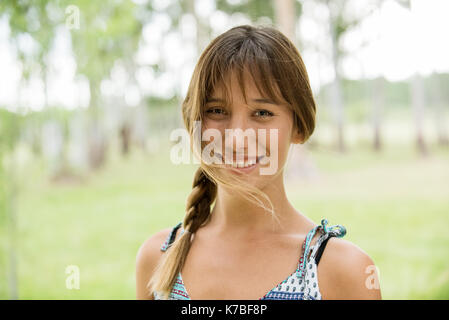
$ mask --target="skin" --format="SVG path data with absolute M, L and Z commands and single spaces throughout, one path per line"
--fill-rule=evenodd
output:
M 248 101 L 246 105 L 234 74 L 231 74 L 232 103 L 228 109 L 216 102 L 207 105 L 206 110 L 215 110 L 207 114 L 203 121 L 203 129 L 214 128 L 222 132 L 223 138 L 225 128 L 253 128 L 278 129 L 278 171 L 273 175 L 260 175 L 257 170 L 253 170 L 246 179 L 258 187 L 270 197 L 281 223 L 280 226 L 262 209 L 244 199 L 239 194 L 218 185 L 216 202 L 211 212 L 210 222 L 195 233 L 192 244 L 181 273 L 184 284 L 191 300 L 202 299 L 238 299 L 255 300 L 260 298 L 285 279 L 296 269 L 302 249 L 302 244 L 307 234 L 316 224 L 294 208 L 287 198 L 284 186 L 283 171 L 291 144 L 302 142 L 302 136 L 294 131 L 292 112 L 284 105 L 253 103 L 251 99 L 264 98 L 249 76 L 245 76 L 245 85 Z M 375 262 L 360 248 L 347 240 L 332 237 L 328 242 L 318 266 L 318 284 L 323 299 L 381 299 L 380 289 L 369 289 L 365 284 L 370 275 L 377 278 L 377 274 L 365 273 Z M 145 241 L 138 251 L 136 265 L 136 289 L 137 299 L 150 299 L 144 288 L 163 252 L 159 250 L 172 228 L 168 228 L 155 234 Z M 218 86 L 211 96 L 218 99 L 223 98 L 223 89 Z M 312 240 L 312 246 L 319 236 L 317 233 Z M 266 148 L 272 152 L 268 142 Z

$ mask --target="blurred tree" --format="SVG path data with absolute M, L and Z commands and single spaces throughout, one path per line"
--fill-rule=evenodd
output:
M 379 77 L 375 79 L 374 78 L 374 82 L 371 86 L 372 90 L 371 89 L 372 96 L 371 94 L 372 108 L 372 116 L 371 121 L 373 128 L 374 136 L 373 143 L 373 147 L 375 151 L 380 151 L 382 148 L 382 143 L 381 124 L 385 101 L 385 86 L 383 77 Z
M 337 130 L 337 149 L 342 152 L 346 150 L 344 135 L 344 105 L 341 80 L 340 62 L 342 53 L 341 49 L 339 46 L 339 41 L 342 35 L 351 27 L 357 23 L 357 20 L 347 21 L 343 15 L 345 6 L 348 3 L 344 0 L 339 0 L 335 1 L 329 0 L 324 0 L 329 9 L 329 32 L 331 43 L 331 59 L 334 72 L 334 80 L 331 87 L 331 106 L 333 107 Z
M 384 113 L 384 105 L 386 101 L 385 94 L 385 83 L 384 78 L 379 76 L 372 80 L 368 80 L 366 74 L 364 64 L 359 60 L 359 64 L 361 72 L 361 79 L 358 81 L 361 83 L 363 90 L 363 95 L 367 97 L 368 102 L 371 106 L 371 116 L 369 120 L 372 126 L 373 130 L 373 141 L 372 145 L 375 152 L 381 151 L 383 146 L 382 139 L 382 124 Z M 363 43 L 364 46 L 368 44 L 368 41 Z M 348 98 L 355 93 L 351 93 L 351 95 L 347 94 Z
M 411 79 L 411 85 L 410 90 L 412 105 L 412 109 L 414 114 L 415 134 L 415 143 L 419 154 L 423 155 L 427 155 L 429 151 L 426 141 L 424 137 L 424 129 L 423 131 L 425 111 L 426 95 L 423 81 L 422 76 L 415 72 Z M 410 11 L 414 10 L 413 3 L 411 0 L 395 0 L 402 6 Z
M 449 98 L 444 96 L 444 95 L 448 93 L 444 88 L 448 86 L 443 75 L 438 74 L 434 74 L 431 78 L 429 82 L 429 88 L 425 91 L 429 91 L 429 96 L 433 97 L 433 101 L 431 102 L 435 107 L 434 116 L 437 135 L 438 144 L 443 147 L 449 146 L 449 139 L 447 130 L 446 119 L 447 115 L 446 112 L 446 108 L 449 103 Z
M 296 20 L 298 16 L 295 10 L 295 0 L 274 0 L 275 16 L 275 20 L 279 30 L 282 32 L 294 43 L 296 42 Z
M 262 17 L 268 17 L 271 21 L 275 21 L 275 10 L 273 5 L 271 1 L 261 0 L 232 1 L 224 0 L 216 0 L 217 9 L 227 13 L 231 15 L 235 13 L 240 13 L 246 15 L 251 21 L 255 21 Z
M 291 40 L 293 44 L 297 45 L 296 25 L 302 11 L 302 8 L 300 3 L 293 0 L 272 0 L 275 14 L 275 20 L 277 28 Z M 297 179 L 311 178 L 315 177 L 317 173 L 317 168 L 312 158 L 308 156 L 306 149 L 306 145 L 292 145 L 289 158 L 290 156 L 289 164 L 286 171 L 286 179 L 292 181 L 299 180 Z
M 424 138 L 424 129 L 423 131 L 424 121 L 425 96 L 425 92 L 422 78 L 419 74 L 415 74 L 412 78 L 411 83 L 411 89 L 412 107 L 414 116 L 415 132 L 415 141 L 418 152 L 422 155 L 426 155 L 428 152 L 428 148 L 426 142 Z
M 122 155 L 127 156 L 129 152 L 130 144 L 130 126 L 128 122 L 124 122 L 121 127 L 120 132 L 121 142 L 121 149 Z
M 107 144 L 106 134 L 101 126 L 100 118 L 102 110 L 100 109 L 101 103 L 100 85 L 102 80 L 108 77 L 115 62 L 120 59 L 133 58 L 140 39 L 142 24 L 137 18 L 136 5 L 132 1 L 121 0 L 110 2 L 106 5 L 100 2 L 85 0 L 80 0 L 75 3 L 80 13 L 80 29 L 71 29 L 72 45 L 77 63 L 77 72 L 85 76 L 89 84 L 90 96 L 89 106 L 90 118 L 90 125 L 88 142 L 89 150 L 89 166 L 94 169 L 103 165 L 106 156 Z M 72 1 L 64 0 L 63 4 L 70 5 Z
M 48 67 L 50 63 L 48 56 L 53 43 L 55 32 L 55 25 L 48 19 L 48 8 L 53 4 L 45 0 L 25 0 L 21 1 L 3 1 L 0 5 L 0 11 L 8 17 L 9 24 L 11 32 L 10 41 L 17 50 L 18 57 L 22 65 L 22 79 L 28 79 L 33 72 L 41 72 L 44 88 L 45 106 L 48 106 Z M 30 41 L 30 39 L 25 39 L 26 36 L 30 36 L 34 45 L 32 49 L 28 46 L 21 44 L 20 41 Z
M 15 113 L 0 109 L 0 228 L 6 225 L 7 237 L 6 251 L 7 258 L 5 259 L 8 265 L 7 269 L 7 280 L 9 291 L 9 295 L 11 299 L 18 299 L 17 268 L 17 254 L 18 250 L 17 239 L 17 209 L 16 205 L 18 190 L 18 186 L 16 176 L 16 161 L 14 157 L 16 148 L 20 137 L 21 117 Z
M 17 100 L 17 108 L 21 109 L 21 90 L 28 82 L 32 75 L 36 75 L 41 77 L 44 87 L 44 106 L 48 106 L 48 75 L 50 62 L 48 57 L 52 47 L 55 31 L 55 25 L 48 19 L 48 11 L 52 4 L 45 0 L 26 0 L 22 1 L 4 1 L 0 2 L 0 14 L 6 17 L 10 28 L 10 43 L 15 49 L 21 65 L 21 75 L 18 86 Z M 41 149 L 39 133 L 39 124 L 35 122 L 29 124 L 34 128 L 32 139 L 32 149 L 36 154 L 40 153 Z
M 344 55 L 350 55 L 352 52 L 346 52 L 341 45 L 341 40 L 346 33 L 359 26 L 362 21 L 367 17 L 372 15 L 380 6 L 385 0 L 370 0 L 366 1 L 366 5 L 356 12 L 348 9 L 357 1 L 353 0 L 319 0 L 318 3 L 324 4 L 328 7 L 329 16 L 328 21 L 329 35 L 331 47 L 331 60 L 334 72 L 334 79 L 330 88 L 330 103 L 332 107 L 337 131 L 337 149 L 343 153 L 346 149 L 344 134 L 344 124 L 345 120 L 344 107 L 345 103 L 343 94 L 342 81 L 341 60 Z M 380 136 L 380 111 L 373 111 L 375 148 L 380 146 Z M 409 0 L 395 0 L 400 4 L 407 7 L 409 4 Z M 311 0 L 300 0 L 303 2 L 315 2 Z M 377 90 L 382 90 L 383 86 L 377 86 Z M 373 106 L 379 106 L 376 101 Z
M 15 49 L 22 67 L 20 81 L 18 87 L 18 104 L 20 104 L 20 90 L 29 80 L 32 74 L 42 73 L 46 74 L 47 70 L 44 57 L 48 54 L 51 45 L 52 29 L 46 22 L 44 17 L 45 1 L 1 1 L 0 6 L 0 15 L 7 18 L 10 29 L 10 43 Z M 20 133 L 20 117 L 16 114 L 1 110 L 0 112 L 0 219 L 5 219 L 9 243 L 7 260 L 9 264 L 8 271 L 9 296 L 13 299 L 18 299 L 17 268 L 17 238 L 16 234 L 17 224 L 17 216 L 16 201 L 18 189 L 14 156 Z M 33 150 L 40 151 L 39 146 Z M 32 43 L 32 47 L 25 45 Z M 45 91 L 46 103 L 47 97 Z
M 202 52 L 205 48 L 210 40 L 211 34 L 211 28 L 209 23 L 197 13 L 197 10 L 194 4 L 198 1 L 192 0 L 186 0 L 183 2 L 181 2 L 181 6 L 185 6 L 185 10 L 183 12 L 190 14 L 194 17 L 196 25 L 196 45 L 198 53 Z
M 350 31 L 360 23 L 363 19 L 365 17 L 371 14 L 375 9 L 375 5 L 366 6 L 364 12 L 360 12 L 356 15 L 349 16 L 347 8 L 350 2 L 346 0 L 323 0 L 329 10 L 329 31 L 331 46 L 331 59 L 334 72 L 334 80 L 331 89 L 331 103 L 333 107 L 337 129 L 337 147 L 339 151 L 343 152 L 346 150 L 346 146 L 344 136 L 344 102 L 342 89 L 341 60 L 342 56 L 349 53 L 343 51 L 342 47 L 340 45 L 341 39 L 346 32 Z

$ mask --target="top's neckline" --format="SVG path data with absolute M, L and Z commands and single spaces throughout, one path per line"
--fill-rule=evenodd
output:
M 311 241 L 315 235 L 316 231 L 321 231 L 322 235 L 331 234 L 335 236 L 340 238 L 345 236 L 346 232 L 346 228 L 341 225 L 327 226 L 328 222 L 327 219 L 322 219 L 321 224 L 316 226 L 309 232 L 304 240 L 302 247 L 302 252 L 296 270 L 266 293 L 263 297 L 259 298 L 259 300 L 263 299 L 279 286 L 287 281 L 297 272 L 297 276 L 301 278 L 305 276 L 304 271 L 307 265 L 307 261 L 310 257 L 309 253 L 313 252 L 316 246 L 319 242 L 318 238 L 314 245 L 309 247 Z M 182 278 L 181 272 L 179 272 L 178 277 L 184 290 L 185 295 L 188 300 L 192 300 L 189 294 Z M 179 222 L 177 226 L 173 229 L 170 235 L 171 242 L 176 235 L 176 231 L 180 226 L 181 231 L 181 235 L 184 231 L 184 228 L 182 226 L 182 222 Z M 168 249 L 164 243 L 162 251 Z M 304 255 L 307 251 L 306 259 L 304 259 Z
M 284 283 L 294 275 L 300 272 L 301 267 L 301 263 L 302 263 L 304 259 L 304 254 L 306 249 L 306 244 L 308 236 L 306 236 L 303 242 L 302 247 L 302 252 L 299 260 L 298 261 L 296 269 L 291 273 L 283 280 L 280 282 L 267 292 L 260 298 L 257 300 L 260 300 L 264 298 L 268 295 L 274 290 L 282 284 Z M 185 293 L 186 297 L 188 300 L 192 300 L 184 283 L 181 272 L 179 272 L 178 275 L 180 281 Z M 307 250 L 309 252 L 313 251 L 313 247 L 315 246 L 317 242 Z M 316 226 L 307 234 L 309 234 L 313 231 L 317 229 L 318 226 Z M 305 265 L 302 267 L 305 268 Z

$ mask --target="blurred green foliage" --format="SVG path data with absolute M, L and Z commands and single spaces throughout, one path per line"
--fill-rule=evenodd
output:
M 106 168 L 82 183 L 52 184 L 43 178 L 42 161 L 35 161 L 25 172 L 28 178 L 20 198 L 19 235 L 19 293 L 21 299 L 135 299 L 134 273 L 136 252 L 143 241 L 159 230 L 173 226 L 183 219 L 185 200 L 191 189 L 191 184 L 196 165 L 172 165 L 169 159 L 169 150 L 164 147 L 159 154 L 148 157 L 137 151 L 126 161 L 113 154 Z M 304 180 L 287 183 L 288 197 L 297 209 L 317 223 L 325 216 L 331 224 L 343 224 L 348 230 L 345 239 L 353 242 L 372 257 L 380 271 L 383 299 L 449 298 L 449 279 L 447 275 L 449 235 L 445 230 L 449 222 L 447 198 L 449 171 L 449 153 L 435 149 L 435 156 L 428 159 L 417 159 L 411 148 L 392 148 L 381 154 L 375 155 L 367 148 L 360 152 L 345 154 L 332 153 L 323 149 L 315 151 L 311 154 L 319 169 L 322 180 L 318 182 Z M 80 290 L 65 288 L 65 267 L 76 264 L 80 269 Z
M 158 140 L 163 147 L 145 155 L 138 148 L 125 160 L 112 151 L 105 167 L 86 176 L 86 180 L 66 180 L 51 182 L 46 175 L 46 163 L 40 152 L 42 142 L 41 130 L 46 121 L 53 120 L 62 125 L 65 143 L 69 137 L 69 123 L 76 111 L 49 105 L 48 100 L 41 112 L 14 113 L 0 107 L 0 298 L 10 298 L 7 287 L 10 243 L 7 211 L 12 201 L 8 195 L 11 184 L 5 164 L 14 152 L 20 154 L 18 163 L 26 163 L 20 170 L 20 193 L 16 199 L 18 220 L 18 270 L 19 298 L 24 299 L 134 299 L 134 261 L 138 248 L 147 237 L 163 228 L 171 227 L 183 218 L 185 200 L 190 191 L 195 166 L 173 166 L 169 160 L 169 131 L 183 126 L 181 115 L 182 98 L 176 95 L 168 99 L 144 96 L 142 100 L 148 113 L 149 138 Z M 380 153 L 372 153 L 370 142 L 361 138 L 357 150 L 344 154 L 332 153 L 323 146 L 313 150 L 312 156 L 323 179 L 318 183 L 299 181 L 288 186 L 290 199 L 297 209 L 318 223 L 325 216 L 331 224 L 344 224 L 348 231 L 346 238 L 358 245 L 371 256 L 380 269 L 383 299 L 449 299 L 448 244 L 448 204 L 449 155 L 447 150 L 430 144 L 432 151 L 430 158 L 417 158 L 409 145 L 389 146 Z M 57 27 L 64 26 L 66 15 L 65 8 L 73 4 L 79 8 L 82 28 L 70 31 L 70 38 L 78 75 L 88 82 L 90 94 L 90 110 L 96 116 L 100 106 L 106 114 L 107 106 L 101 94 L 100 83 L 110 77 L 113 66 L 124 66 L 126 82 L 136 84 L 135 73 L 138 66 L 134 58 L 142 38 L 142 27 L 158 13 L 150 0 L 144 6 L 128 0 L 102 1 L 79 0 L 74 3 L 68 0 L 44 1 L 21 0 L 17 1 L 0 1 L 0 17 L 7 17 L 11 33 L 9 40 L 21 65 L 21 85 L 25 85 L 32 75 L 40 77 L 46 87 L 48 70 L 51 62 L 48 58 Z M 377 80 L 383 85 L 382 121 L 389 120 L 393 114 L 399 114 L 401 119 L 411 118 L 411 89 L 408 81 L 390 82 L 384 79 L 343 80 L 344 113 L 349 123 L 345 126 L 368 124 L 373 110 L 373 97 L 380 93 L 373 89 Z M 449 75 L 435 73 L 423 78 L 426 109 L 441 118 L 449 113 Z M 274 7 L 263 0 L 251 0 L 232 3 L 224 0 L 216 0 L 216 9 L 228 14 L 243 13 L 252 21 L 265 16 L 275 21 Z M 171 1 L 163 11 L 170 17 L 170 31 L 178 27 L 184 13 L 194 13 L 192 0 Z M 329 98 L 330 86 L 325 84 L 317 94 L 320 128 L 333 123 Z M 67 265 L 78 265 L 81 272 L 81 290 L 68 290 L 65 285 Z M 338 37 L 359 23 L 361 19 L 348 20 L 342 15 L 336 17 L 335 26 Z M 36 50 L 27 52 L 19 43 L 19 37 L 30 37 L 36 45 Z M 164 63 L 148 64 L 156 78 L 166 72 Z M 210 26 L 198 18 L 200 29 L 210 36 Z M 301 1 L 295 1 L 296 16 L 300 17 L 302 10 Z

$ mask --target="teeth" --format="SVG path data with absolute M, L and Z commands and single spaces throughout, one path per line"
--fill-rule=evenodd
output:
M 244 162 L 232 163 L 231 166 L 237 168 L 242 168 L 249 167 L 255 164 L 255 161 L 254 160 L 250 160 L 246 162 Z
M 235 162 L 227 163 L 231 166 L 235 168 L 242 168 L 249 167 L 255 164 L 256 164 L 257 160 L 253 159 L 255 160 L 250 160 L 242 162 Z M 226 162 L 221 154 L 217 154 L 224 160 L 226 164 Z

